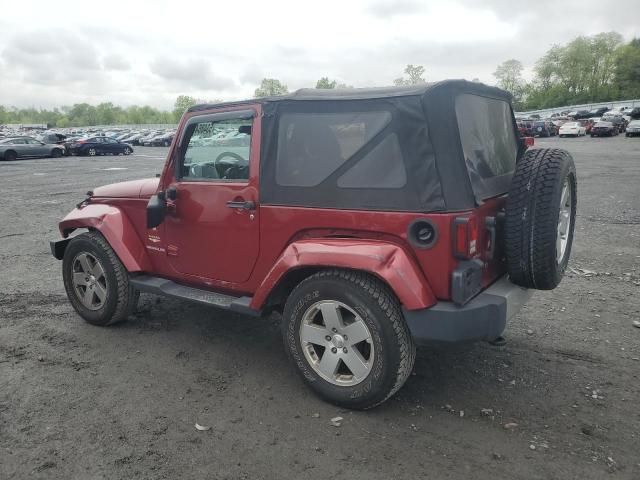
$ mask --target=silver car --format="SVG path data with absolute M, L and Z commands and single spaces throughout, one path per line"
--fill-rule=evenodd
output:
M 22 157 L 53 157 L 57 158 L 62 156 L 64 152 L 64 147 L 56 144 L 47 144 L 30 137 L 16 137 L 0 140 L 0 159 L 8 161 L 12 161 Z

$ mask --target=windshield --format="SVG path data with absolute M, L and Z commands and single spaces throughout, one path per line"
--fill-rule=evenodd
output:
M 513 126 L 513 115 L 510 104 L 505 101 L 469 94 L 461 94 L 456 99 L 456 111 L 463 152 L 476 199 L 481 200 L 499 195 L 508 191 L 512 175 L 515 169 L 518 148 L 518 144 Z

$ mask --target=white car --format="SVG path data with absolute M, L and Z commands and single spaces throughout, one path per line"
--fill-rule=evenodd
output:
M 577 137 L 586 135 L 586 129 L 583 125 L 578 122 L 567 122 L 562 125 L 559 130 L 558 134 L 560 137 L 571 136 L 575 136 Z

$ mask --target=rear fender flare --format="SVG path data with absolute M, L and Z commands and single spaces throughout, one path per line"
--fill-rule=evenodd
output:
M 336 239 L 310 239 L 293 242 L 285 249 L 254 294 L 250 307 L 258 311 L 264 306 L 270 293 L 275 289 L 289 271 L 311 267 L 342 268 L 367 272 L 383 280 L 393 291 L 406 310 L 413 310 L 427 308 L 435 304 L 436 300 L 427 281 L 419 267 L 402 247 L 388 242 L 373 240 Z
M 122 263 L 129 272 L 144 271 L 150 271 L 150 262 L 146 250 L 129 218 L 118 208 L 110 205 L 90 204 L 79 209 L 77 208 L 72 211 L 60 222 L 59 227 L 61 234 L 66 238 L 75 230 L 80 228 L 95 229 L 102 234 L 113 249 Z

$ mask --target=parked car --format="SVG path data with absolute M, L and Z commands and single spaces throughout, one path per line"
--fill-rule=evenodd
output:
M 164 133 L 153 138 L 150 143 L 151 146 L 163 146 L 167 147 L 170 146 L 173 140 L 175 133 Z
M 570 256 L 576 213 L 576 170 L 570 154 L 560 149 L 527 150 L 530 140 L 519 139 L 508 92 L 474 82 L 446 81 L 422 86 L 361 89 L 355 92 L 307 89 L 285 96 L 191 107 L 181 120 L 180 144 L 174 143 L 161 177 L 97 187 L 58 226 L 64 238 L 50 243 L 53 256 L 63 260 L 62 277 L 70 303 L 87 322 L 105 327 L 126 319 L 142 290 L 257 316 L 280 310 L 285 348 L 303 381 L 321 397 L 343 407 L 365 409 L 383 403 L 403 385 L 413 369 L 416 342 L 499 339 L 509 318 L 519 310 L 535 289 L 553 289 L 560 283 Z M 191 138 L 215 138 L 218 130 L 251 137 L 253 145 L 191 144 Z M 75 229 L 90 230 L 70 238 Z
M 580 122 L 575 121 L 571 122 L 567 122 L 562 125 L 559 129 L 558 135 L 562 138 L 568 136 L 580 137 L 581 136 L 586 135 L 586 129 Z
M 595 117 L 597 118 L 591 118 L 583 120 L 580 120 L 581 125 L 585 127 L 585 133 L 589 135 L 594 124 L 598 121 L 600 121 L 600 118 Z
M 8 138 L 0 141 L 0 159 L 7 161 L 13 161 L 18 158 L 33 157 L 52 157 L 57 158 L 63 156 L 64 152 L 64 147 L 56 144 L 48 144 L 31 137 L 19 137 L 15 138 Z
M 605 115 L 600 119 L 603 121 L 609 122 L 615 125 L 618 130 L 618 132 L 623 133 L 626 129 L 627 121 L 620 115 Z
M 591 137 L 610 136 L 614 136 L 619 134 L 619 130 L 613 123 L 605 121 L 600 121 L 595 124 L 592 128 L 590 134 Z
M 581 110 L 578 110 L 573 116 L 574 119 L 577 120 L 582 119 L 589 118 L 589 117 L 591 113 L 589 110 L 583 110 L 585 109 Z
M 130 144 L 119 142 L 112 138 L 104 136 L 97 136 L 95 137 L 83 138 L 75 141 L 70 147 L 70 154 L 86 156 L 92 156 L 108 154 L 117 155 L 128 155 L 134 152 Z
M 533 123 L 532 130 L 533 136 L 548 137 L 556 135 L 556 128 L 554 124 L 549 121 L 537 121 Z
M 625 136 L 628 137 L 640 136 L 640 120 L 632 120 L 628 125 L 627 127 Z
M 629 111 L 628 114 L 632 120 L 635 120 L 640 119 L 640 107 L 635 107 Z
M 611 109 L 607 107 L 599 107 L 588 112 L 589 114 L 587 118 L 593 118 L 600 117 L 608 111 Z

